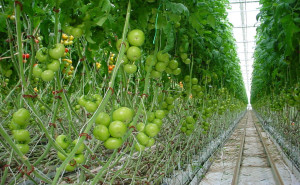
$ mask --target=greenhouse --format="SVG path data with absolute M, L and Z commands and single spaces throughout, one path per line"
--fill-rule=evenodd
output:
M 300 1 L 295 0 L 87 0 L 0 0 L 0 181 L 0 185 L 70 184 L 90 185 L 159 185 L 300 185 L 300 97 Z

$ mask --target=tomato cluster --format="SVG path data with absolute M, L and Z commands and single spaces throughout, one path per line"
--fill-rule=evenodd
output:
M 134 147 L 137 151 L 141 151 L 145 150 L 146 147 L 150 147 L 154 145 L 155 144 L 155 140 L 154 137 L 157 136 L 160 131 L 163 124 L 163 119 L 166 115 L 164 110 L 157 110 L 154 112 L 148 112 L 146 116 L 147 120 L 147 122 L 146 124 L 142 123 L 143 122 L 137 124 L 137 128 L 138 132 L 136 136 L 136 140 L 137 140 Z
M 30 122 L 30 113 L 27 109 L 23 108 L 21 108 L 13 114 L 11 124 L 10 122 L 9 128 L 11 129 L 13 137 L 13 139 L 17 142 L 16 147 L 24 154 L 28 153 L 29 151 L 29 147 L 28 143 L 30 142 L 30 134 L 28 130 L 26 128 Z
M 127 107 L 120 107 L 113 112 L 111 116 L 108 114 L 104 112 L 99 113 L 96 118 L 95 122 L 96 126 L 94 127 L 93 134 L 95 137 L 97 139 L 104 142 L 104 146 L 108 149 L 116 149 L 121 147 L 123 143 L 123 141 L 122 137 L 124 137 L 126 133 L 128 128 L 127 129 L 128 124 L 132 121 L 134 114 L 133 110 Z
M 64 46 L 71 45 L 73 44 L 74 36 L 70 35 L 69 37 L 67 34 L 63 33 L 62 36 L 61 44 L 62 44 L 66 45 Z
M 38 78 L 42 78 L 43 81 L 48 82 L 53 80 L 55 72 L 59 71 L 60 69 L 60 63 L 59 59 L 64 56 L 65 52 L 65 48 L 63 44 L 58 43 L 52 48 L 48 50 L 48 49 L 44 47 L 39 49 L 36 54 L 36 59 L 41 63 L 36 65 L 35 65 L 33 69 L 33 76 Z
M 78 99 L 78 104 L 86 109 L 87 112 L 92 113 L 96 111 L 101 102 L 103 98 L 100 94 L 93 94 L 95 95 L 87 96 L 84 95 L 79 98 Z
M 66 152 L 66 155 L 62 154 L 61 152 L 57 152 L 57 154 L 58 158 L 62 161 L 64 161 L 68 155 L 73 149 L 77 143 L 78 141 L 78 139 L 76 139 L 71 142 L 71 140 L 65 135 L 60 135 L 56 137 L 55 143 L 60 147 Z M 77 164 L 82 164 L 85 160 L 85 158 L 83 152 L 85 148 L 85 147 L 84 143 L 82 143 L 77 150 L 74 157 L 67 165 L 65 169 L 67 171 L 74 171 L 77 166 Z
M 195 126 L 196 120 L 192 117 L 194 116 L 188 116 L 180 123 L 182 124 L 181 129 L 182 132 L 187 133 L 185 134 L 189 136 L 190 135 L 191 135 L 195 128 Z
M 136 73 L 137 69 L 137 67 L 135 64 L 135 62 L 139 60 L 141 57 L 142 53 L 140 48 L 138 47 L 142 46 L 145 40 L 145 37 L 144 32 L 138 29 L 137 29 L 130 31 L 127 36 L 127 41 L 122 42 L 122 39 L 119 39 L 116 44 L 116 47 L 119 51 L 121 47 L 123 45 L 124 45 L 126 54 L 122 59 L 124 67 L 124 71 L 128 74 L 132 74 Z

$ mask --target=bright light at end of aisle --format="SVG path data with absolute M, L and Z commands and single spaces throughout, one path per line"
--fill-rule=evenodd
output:
M 237 50 L 238 55 L 240 60 L 241 69 L 246 90 L 249 102 L 250 102 L 251 82 L 252 78 L 253 64 L 253 55 L 255 47 L 255 42 L 256 28 L 258 24 L 256 17 L 259 12 L 259 1 L 251 0 L 230 0 L 231 9 L 228 10 L 228 17 L 229 21 L 233 24 L 233 33 L 236 40 Z

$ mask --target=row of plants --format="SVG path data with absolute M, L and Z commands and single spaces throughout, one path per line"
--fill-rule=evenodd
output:
M 299 138 L 300 130 L 299 114 L 300 106 L 300 94 L 299 74 L 300 70 L 299 66 L 300 58 L 300 6 L 299 2 L 294 0 L 279 2 L 271 0 L 260 1 L 262 6 L 257 18 L 261 23 L 257 30 L 256 45 L 254 56 L 255 61 L 254 66 L 251 95 L 251 103 L 255 110 L 261 115 L 268 125 L 274 128 L 287 142 L 291 147 L 300 148 Z
M 142 0 L 121 1 L 115 0 L 93 1 L 86 0 L 74 1 L 25 0 L 21 1 L 1 1 L 0 29 L 2 42 L 0 64 L 0 104 L 1 184 L 13 184 L 23 182 L 54 184 L 62 183 L 117 184 L 134 184 L 161 183 L 165 177 L 171 176 L 174 170 L 184 170 L 193 163 L 194 157 L 212 141 L 225 131 L 245 108 L 247 100 L 231 28 L 226 11 L 229 6 L 229 1 L 174 1 Z

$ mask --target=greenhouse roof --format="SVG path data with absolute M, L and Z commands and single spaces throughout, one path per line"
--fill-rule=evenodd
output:
M 255 16 L 259 13 L 259 1 L 251 0 L 230 0 L 231 9 L 228 10 L 228 16 L 229 20 L 233 25 L 233 33 L 236 40 L 237 50 L 238 55 L 240 60 L 241 69 L 248 98 L 250 98 L 251 84 L 251 80 L 253 68 L 253 55 L 255 47 L 255 43 L 256 27 L 259 26 Z

